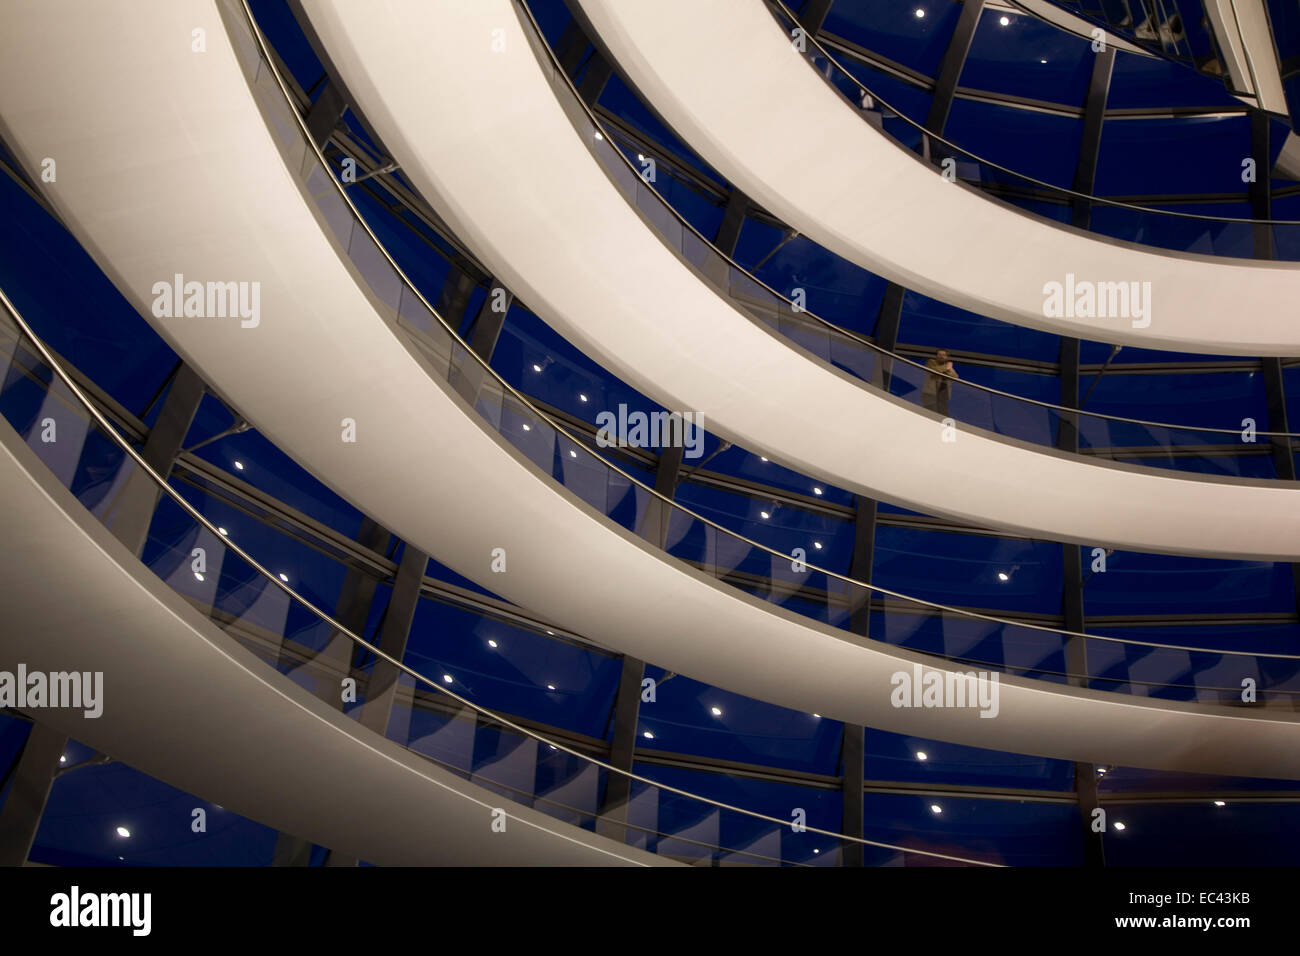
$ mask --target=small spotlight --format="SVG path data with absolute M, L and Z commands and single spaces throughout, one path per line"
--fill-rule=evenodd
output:
M 546 629 L 546 634 L 549 636 L 554 636 L 554 632 L 553 631 L 548 629 L 547 631 Z
M 549 745 L 550 749 L 553 750 L 557 750 L 557 748 L 556 746 L 552 744 L 553 745 Z
M 240 461 L 234 461 L 234 465 L 237 470 L 244 470 L 244 464 Z
M 570 457 L 573 458 L 577 458 L 576 451 L 572 450 L 570 450 Z
M 760 456 L 760 460 L 765 463 L 768 462 L 768 458 Z
M 222 527 L 218 528 L 219 533 L 223 536 L 229 536 L 226 528 Z
M 1045 64 L 1048 62 L 1047 59 L 1040 59 L 1040 64 Z
M 928 758 L 928 754 L 923 751 L 918 751 L 915 755 L 919 761 L 926 761 Z
M 811 715 L 817 719 L 818 719 L 822 718 L 820 714 L 815 713 Z
M 998 572 L 997 576 L 1000 581 L 1005 582 L 1009 581 L 1009 575 L 1004 572 Z
M 522 426 L 523 430 L 527 432 L 527 431 L 531 431 L 531 427 L 529 424 L 525 423 Z
M 288 583 L 289 579 L 285 573 L 281 572 L 278 576 L 282 582 Z
M 454 679 L 451 674 L 444 674 L 443 679 L 445 683 L 449 684 L 453 683 Z
M 1114 823 L 1114 829 L 1117 831 L 1122 831 L 1126 829 L 1126 825 L 1122 822 L 1118 821 Z
M 924 9 L 919 8 L 915 10 L 915 15 L 918 19 L 922 19 L 925 17 L 926 13 Z
M 598 130 L 595 134 L 595 139 L 598 141 L 603 141 L 603 136 Z
M 548 691 L 555 691 L 556 689 L 555 685 L 551 684 L 546 684 Z
M 1004 15 L 1000 17 L 999 22 L 1001 26 L 1005 27 L 1009 25 L 1011 21 L 1009 17 Z
M 820 542 L 814 542 L 814 548 L 818 550 L 821 550 L 823 546 Z
M 60 763 L 66 763 L 67 759 L 66 755 L 61 755 L 59 759 L 60 759 Z
M 942 814 L 942 807 L 937 804 L 930 804 L 930 810 L 935 814 Z
M 766 511 L 761 511 L 760 514 L 763 519 L 770 519 L 770 514 Z
M 1226 806 L 1226 802 L 1221 800 L 1212 801 L 1216 807 L 1222 807 Z
M 200 582 L 204 580 L 204 576 L 198 572 L 194 572 L 194 577 Z
M 820 853 L 820 850 L 816 848 L 815 847 L 813 851 L 815 855 Z
M 722 710 L 718 707 L 715 706 L 710 708 L 711 712 L 713 716 L 718 717 L 722 716 Z
M 643 154 L 639 153 L 638 152 L 637 157 L 638 161 L 643 162 L 645 161 L 645 158 Z
M 488 643 L 489 647 L 493 648 L 497 648 L 498 644 L 495 640 L 489 639 L 487 643 Z
M 118 826 L 115 831 L 118 836 L 124 838 L 130 838 L 131 834 L 129 830 L 124 826 Z
M 648 731 L 643 732 L 643 737 L 647 739 L 654 739 L 654 733 Z
M 534 362 L 533 367 L 534 371 L 539 373 L 542 371 L 542 367 Z
M 814 494 L 819 496 L 823 494 L 823 489 L 820 487 L 814 487 L 813 490 Z
M 584 403 L 588 401 L 588 397 L 584 394 L 580 393 L 579 396 L 580 401 L 584 402 Z

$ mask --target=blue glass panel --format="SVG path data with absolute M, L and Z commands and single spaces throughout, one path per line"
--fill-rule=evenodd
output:
M 1074 762 L 1049 758 L 1016 754 L 937 741 L 867 728 L 865 736 L 865 778 L 870 781 L 902 781 L 916 783 L 1038 789 L 1062 791 L 1073 790 Z
M 687 753 L 712 759 L 763 765 L 831 776 L 838 775 L 842 725 L 831 720 L 769 704 L 706 685 L 679 674 L 665 681 L 663 669 L 648 667 L 645 675 L 657 681 L 655 701 L 640 704 L 637 745 L 643 749 Z
M 961 5 L 953 0 L 916 0 L 907 4 L 888 0 L 867 0 L 863 2 L 833 4 L 824 24 L 824 31 L 849 40 L 866 49 L 886 55 L 898 63 L 927 76 L 935 76 L 960 15 Z
M 1072 803 L 1050 803 L 868 793 L 865 800 L 866 837 L 913 848 L 1011 865 L 1030 866 L 1074 866 L 1082 863 L 1081 821 L 1078 807 Z M 943 862 L 914 856 L 907 858 L 908 866 L 939 865 Z
M 488 709 L 515 715 L 593 737 L 604 737 L 621 667 L 618 658 L 491 619 L 430 599 L 420 600 L 411 631 L 404 662 L 418 672 L 438 681 L 452 676 L 447 688 Z

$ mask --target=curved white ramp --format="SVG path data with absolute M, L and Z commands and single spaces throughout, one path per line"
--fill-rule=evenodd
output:
M 226 30 L 239 35 L 227 0 L 120 0 L 87 6 L 73 0 L 31 0 L 10 5 L 0 47 L 0 108 L 12 143 L 30 169 L 42 156 L 60 156 L 59 175 L 47 194 L 70 227 L 124 293 L 148 316 L 155 283 L 174 276 L 260 281 L 261 321 L 252 329 L 221 319 L 156 319 L 156 328 L 275 443 L 363 511 L 458 572 L 595 640 L 696 679 L 755 698 L 853 723 L 982 747 L 1112 764 L 1300 779 L 1300 717 L 1138 698 L 1003 677 L 997 719 L 981 719 L 974 708 L 896 708 L 892 676 L 934 659 L 869 642 L 720 585 L 703 573 L 672 561 L 553 482 L 476 416 L 415 347 L 389 307 L 371 296 L 289 171 L 245 81 Z M 207 30 L 206 54 L 191 54 L 189 36 L 197 26 Z M 355 421 L 357 442 L 340 440 L 344 418 Z M 492 573 L 494 549 L 505 549 L 506 573 Z M 998 485 L 994 473 L 975 471 L 968 483 Z M 20 82 L 39 65 L 44 84 Z
M 753 200 L 833 252 L 904 286 L 968 310 L 1025 326 L 1092 340 L 1150 348 L 1259 356 L 1300 354 L 1300 328 L 1289 305 L 1300 299 L 1300 263 L 1270 263 L 1159 251 L 1036 218 L 969 188 L 950 183 L 857 115 L 803 60 L 760 0 L 669 0 L 631 4 L 622 0 L 578 0 L 583 11 L 620 68 L 683 139 Z M 1090 282 L 1150 282 L 1152 310 L 1148 327 L 1135 317 L 1049 318 L 1044 315 L 1044 284 L 1065 281 L 1068 273 Z
M 1033 536 L 1139 550 L 1241 557 L 1300 555 L 1300 485 L 1280 481 L 1220 480 L 1081 458 L 967 428 L 948 443 L 941 424 L 916 406 L 874 390 L 770 331 L 720 297 L 645 225 L 576 132 L 553 92 L 509 0 L 397 0 L 363 5 L 348 0 L 304 0 L 313 27 L 364 113 L 406 173 L 469 247 L 544 319 L 624 378 L 672 409 L 701 412 L 709 430 L 812 476 L 919 510 Z M 431 37 L 463 36 L 464 42 L 435 46 Z M 504 48 L 493 48 L 497 30 Z
M 0 642 L 0 669 L 13 673 L 20 662 L 30 671 L 102 672 L 102 715 L 93 719 L 74 709 L 44 709 L 31 715 L 62 732 L 163 781 L 257 821 L 361 859 L 385 865 L 664 865 L 673 862 L 620 844 L 510 802 L 424 760 L 342 714 L 255 657 L 152 574 L 65 489 L 7 424 L 0 420 L 0 541 L 0 604 L 5 608 L 5 630 Z M 494 807 L 508 814 L 504 833 L 492 830 Z

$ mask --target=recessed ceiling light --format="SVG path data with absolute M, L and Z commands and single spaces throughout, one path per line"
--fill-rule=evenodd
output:
M 131 835 L 130 831 L 124 826 L 118 826 L 115 831 L 118 836 L 125 838 L 129 838 Z
M 245 465 L 240 461 L 237 460 L 233 463 L 237 470 L 243 470 Z
M 553 631 L 548 629 L 547 631 L 546 629 L 546 634 L 550 636 L 554 636 L 554 632 Z
M 1221 800 L 1212 801 L 1216 807 L 1222 807 L 1226 806 L 1226 802 Z
M 444 674 L 443 677 L 444 682 L 449 684 L 453 683 L 454 678 L 449 674 Z
M 571 450 L 569 451 L 571 458 L 575 458 L 577 457 L 576 452 L 577 451 Z
M 551 684 L 547 684 L 547 689 L 550 691 L 555 691 L 556 689 L 555 685 Z
M 648 731 L 643 732 L 643 737 L 647 739 L 654 739 L 654 733 Z
M 814 545 L 815 549 L 819 550 L 823 547 L 821 543 L 819 542 L 814 542 Z
M 918 751 L 915 755 L 919 761 L 924 761 L 928 759 L 928 754 L 923 751 Z
M 278 576 L 282 582 L 288 583 L 289 579 L 285 573 L 281 572 Z
M 997 576 L 1000 581 L 1005 582 L 1009 581 L 1009 575 L 1004 572 L 998 572 Z
M 645 158 L 643 154 L 639 153 L 638 152 L 637 157 L 638 161 L 643 162 L 645 161 Z
M 768 458 L 760 456 L 760 460 L 763 462 L 768 462 Z
M 204 581 L 204 576 L 198 572 L 194 572 L 194 575 L 197 581 Z
M 1046 64 L 1048 62 L 1047 59 L 1040 59 L 1040 63 L 1042 64 Z
M 926 14 L 924 9 L 919 8 L 915 10 L 915 16 L 919 19 L 924 18 Z
M 227 530 L 223 526 L 218 528 L 219 533 L 223 536 L 227 536 L 228 534 Z
M 539 373 L 542 371 L 542 367 L 534 362 L 533 367 L 534 371 Z
M 488 643 L 489 647 L 495 648 L 498 647 L 498 643 L 495 640 L 489 639 L 487 643 Z
M 522 427 L 524 431 L 531 431 L 531 427 L 530 425 L 525 423 Z
M 814 848 L 814 854 L 819 854 L 820 850 L 816 848 Z
M 1098 767 L 1096 772 L 1100 775 L 1104 775 L 1106 772 L 1106 768 L 1102 767 Z
M 820 487 L 813 487 L 813 491 L 815 495 L 822 495 L 824 490 Z
M 930 808 L 933 813 L 938 814 L 942 813 L 942 807 L 937 804 L 931 804 Z
M 595 139 L 598 141 L 603 141 L 603 136 L 598 130 L 595 134 Z
M 722 716 L 722 710 L 718 707 L 714 706 L 710 708 L 712 715 L 717 716 Z
M 770 519 L 770 514 L 766 511 L 761 511 L 760 514 L 763 519 Z
M 551 750 L 556 750 L 558 749 L 555 745 L 551 744 L 549 746 Z
M 815 713 L 811 715 L 817 719 L 818 719 L 822 718 L 820 714 Z
M 584 403 L 588 401 L 588 399 L 586 395 L 581 393 L 579 395 L 580 401 L 584 402 Z
M 67 759 L 66 755 L 61 755 L 60 758 L 60 763 L 65 763 Z
M 1000 25 L 1004 27 L 1010 25 L 1010 18 L 1004 15 L 1000 17 L 999 21 Z
M 1122 822 L 1118 821 L 1114 823 L 1114 829 L 1118 831 L 1122 831 L 1126 829 L 1126 825 Z

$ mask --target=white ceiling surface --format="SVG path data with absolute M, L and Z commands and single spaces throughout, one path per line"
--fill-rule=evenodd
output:
M 650 4 L 615 0 L 580 0 L 580 5 L 622 70 L 685 141 L 752 199 L 832 251 L 902 285 L 960 307 L 1020 325 L 1088 339 L 1151 348 L 1248 355 L 1300 355 L 1300 329 L 1289 306 L 1300 298 L 1300 266 L 1294 263 L 1269 263 L 1162 252 L 1045 222 L 944 179 L 857 115 L 798 54 L 762 3 L 751 0 L 665 0 Z M 1044 283 L 1064 281 L 1068 272 L 1089 281 L 1150 281 L 1154 308 L 1150 328 L 1136 329 L 1129 318 L 1093 319 L 1045 318 Z
M 2 670 L 102 672 L 102 716 L 90 719 L 80 710 L 44 709 L 29 715 L 135 768 L 231 811 L 346 854 L 383 865 L 660 865 L 671 862 L 588 832 L 512 802 L 441 769 L 361 726 L 253 656 L 146 569 L 63 487 L 9 426 L 0 422 L 0 488 L 6 504 L 0 511 L 0 601 L 6 622 L 0 648 Z M 507 813 L 504 832 L 493 831 L 493 809 Z
M 0 49 L 0 107 L 9 140 L 29 170 L 41 156 L 59 156 L 59 177 L 46 192 L 85 247 L 146 316 L 152 283 L 173 274 L 261 281 L 262 322 L 255 330 L 216 320 L 155 320 L 157 330 L 273 442 L 363 511 L 459 573 L 598 642 L 714 685 L 804 712 L 933 739 L 1108 764 L 1300 778 L 1299 717 L 1240 717 L 1241 710 L 1206 708 L 1005 678 L 996 720 L 962 708 L 897 709 L 890 704 L 892 674 L 932 658 L 871 643 L 727 588 L 675 561 L 604 518 L 527 463 L 431 376 L 360 287 L 290 177 L 246 88 L 215 6 L 205 0 L 83 4 L 43 0 L 10 6 Z M 208 53 L 190 55 L 187 38 L 196 24 L 208 30 Z M 357 443 L 340 442 L 340 421 L 347 416 L 357 422 Z M 493 548 L 508 554 L 507 573 L 489 573 Z M 24 82 L 39 65 L 44 84 Z
M 810 476 L 919 510 L 1036 536 L 1133 550 L 1284 559 L 1300 556 L 1300 511 L 1295 483 L 1184 478 L 1165 470 L 1091 463 L 1038 446 L 967 430 L 953 443 L 942 442 L 942 425 L 906 401 L 885 396 L 766 330 L 715 293 L 648 229 L 585 147 L 551 91 L 508 0 L 352 2 L 348 0 L 304 0 L 312 25 L 361 107 L 409 178 L 491 270 L 556 329 L 624 378 L 671 409 L 700 411 L 708 429 Z M 431 36 L 464 37 L 430 55 Z M 492 52 L 494 29 L 504 30 L 505 52 Z
M 1259 107 L 1286 118 L 1288 111 L 1284 86 L 1265 0 L 1206 0 L 1205 14 L 1215 38 L 1230 88 L 1242 91 L 1244 100 L 1255 99 Z

